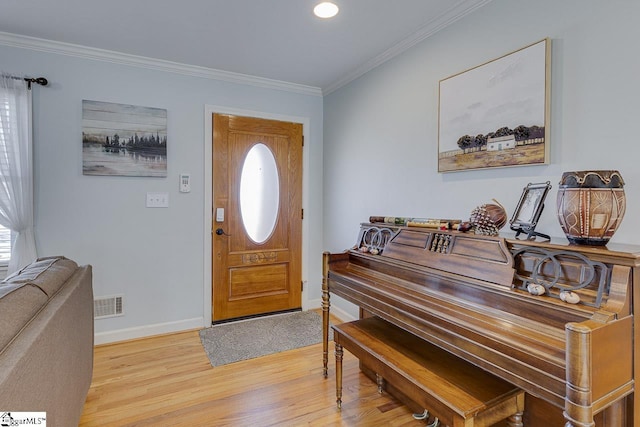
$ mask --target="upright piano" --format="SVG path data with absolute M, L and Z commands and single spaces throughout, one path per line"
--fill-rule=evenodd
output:
M 569 427 L 640 427 L 640 396 L 635 392 L 635 373 L 640 371 L 640 357 L 637 346 L 640 329 L 634 315 L 634 301 L 640 294 L 640 246 L 610 244 L 604 247 L 570 245 L 563 241 L 540 242 L 497 236 L 483 236 L 455 231 L 362 223 L 356 246 L 342 253 L 324 253 L 323 258 L 323 353 L 324 373 L 327 377 L 330 295 L 334 294 L 360 307 L 360 316 L 377 316 L 526 391 L 525 426 L 562 425 Z

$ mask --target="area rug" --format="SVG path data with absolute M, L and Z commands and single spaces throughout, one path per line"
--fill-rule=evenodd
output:
M 202 344 L 212 366 L 218 366 L 244 360 L 320 343 L 322 339 L 322 316 L 314 311 L 303 311 L 258 318 L 217 325 L 204 329 L 199 332 Z

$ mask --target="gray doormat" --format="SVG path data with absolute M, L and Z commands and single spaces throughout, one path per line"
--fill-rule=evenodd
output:
M 199 331 L 201 341 L 212 366 L 217 366 L 320 343 L 322 339 L 322 316 L 314 311 L 299 312 L 283 314 L 217 325 Z

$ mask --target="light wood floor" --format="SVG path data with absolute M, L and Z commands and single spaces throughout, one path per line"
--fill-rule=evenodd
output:
M 200 342 L 198 331 L 182 333 L 96 347 L 95 353 L 94 375 L 81 420 L 80 426 L 343 426 L 425 426 L 423 422 L 413 420 L 410 410 L 385 393 L 379 395 L 376 385 L 359 371 L 357 358 L 345 351 L 344 364 L 344 385 L 342 411 L 337 411 L 335 403 L 335 365 L 332 342 L 330 346 L 329 379 L 322 377 L 322 348 L 320 344 L 214 368 L 210 364 Z

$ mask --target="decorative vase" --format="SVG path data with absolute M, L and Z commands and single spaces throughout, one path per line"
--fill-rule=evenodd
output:
M 623 187 L 625 183 L 618 171 L 607 170 L 599 171 L 576 171 L 563 173 L 557 195 L 557 214 L 561 227 L 569 241 L 575 244 L 605 246 L 617 229 L 623 218 L 626 207 L 626 199 Z

